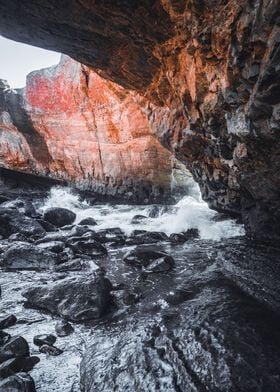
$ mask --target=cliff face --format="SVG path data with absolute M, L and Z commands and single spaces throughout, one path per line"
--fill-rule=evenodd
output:
M 280 128 L 279 67 L 280 55 L 279 0 L 172 0 L 118 1 L 106 0 L 102 2 L 83 1 L 57 2 L 50 0 L 32 2 L 25 0 L 11 2 L 0 0 L 0 31 L 7 37 L 52 49 L 57 49 L 96 69 L 101 76 L 120 84 L 126 89 L 134 90 L 138 104 L 147 118 L 150 128 L 157 136 L 164 146 L 168 147 L 189 168 L 200 185 L 204 199 L 214 208 L 234 214 L 242 214 L 248 233 L 263 239 L 279 238 L 280 228 L 280 205 L 279 188 L 280 184 L 279 133 Z
M 157 201 L 169 197 L 173 186 L 177 192 L 184 188 L 182 181 L 177 183 L 173 176 L 179 164 L 151 133 L 148 121 L 137 101 L 137 94 L 126 90 L 119 86 L 103 79 L 91 70 L 68 57 L 64 56 L 58 66 L 32 73 L 28 76 L 26 88 L 22 91 L 12 91 L 2 84 L 2 104 L 0 120 L 1 147 L 0 152 L 0 164 L 7 168 L 69 181 L 85 189 L 91 189 L 103 194 L 133 201 Z M 187 173 L 181 164 L 180 169 Z

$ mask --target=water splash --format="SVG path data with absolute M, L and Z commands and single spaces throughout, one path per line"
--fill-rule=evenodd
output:
M 97 221 L 96 229 L 103 229 L 113 227 L 120 227 L 128 236 L 134 229 L 153 231 L 162 231 L 169 235 L 171 233 L 184 231 L 190 228 L 197 228 L 200 232 L 201 239 L 207 239 L 218 240 L 225 238 L 244 235 L 244 230 L 243 226 L 230 219 L 217 222 L 215 220 L 216 212 L 210 209 L 206 203 L 202 200 L 197 186 L 193 187 L 192 196 L 186 196 L 179 201 L 175 206 L 143 206 L 139 205 L 135 206 L 118 204 L 102 204 L 91 206 L 85 201 L 81 201 L 78 195 L 72 192 L 70 188 L 60 187 L 52 187 L 50 194 L 41 209 L 43 211 L 51 207 L 61 207 L 68 208 L 77 214 L 76 224 L 84 218 L 91 217 Z M 135 215 L 143 215 L 147 217 L 135 224 L 130 223 Z M 157 208 L 159 216 L 154 218 L 148 217 L 152 208 Z

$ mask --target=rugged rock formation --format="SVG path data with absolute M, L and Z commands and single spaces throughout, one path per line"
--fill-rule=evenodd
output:
M 67 2 L 17 0 L 13 2 L 0 0 L 0 31 L 4 36 L 52 49 L 57 49 L 98 70 L 100 75 L 140 94 L 137 99 L 148 118 L 150 126 L 165 146 L 169 147 L 190 169 L 201 187 L 204 199 L 214 208 L 234 214 L 242 214 L 248 233 L 266 239 L 278 238 L 280 233 L 279 214 L 280 208 L 279 187 L 280 183 L 279 136 L 279 62 L 280 58 L 279 0 L 190 0 L 106 1 L 96 2 L 83 0 Z
M 67 57 L 63 57 L 58 66 L 31 73 L 27 79 L 27 84 L 24 90 L 12 91 L 3 81 L 0 87 L 0 131 L 1 137 L 0 164 L 7 168 L 70 181 L 82 188 L 91 189 L 103 194 L 109 194 L 131 200 L 155 201 L 169 197 L 173 187 L 180 192 L 188 181 L 178 177 L 176 173 L 188 173 L 160 143 L 152 133 L 147 117 L 137 101 L 137 94 L 105 80 L 88 68 Z

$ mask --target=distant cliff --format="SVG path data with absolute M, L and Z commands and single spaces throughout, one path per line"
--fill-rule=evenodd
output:
M 188 181 L 188 174 L 186 169 L 176 161 L 151 132 L 147 116 L 137 102 L 137 94 L 126 90 L 119 86 L 103 79 L 88 68 L 64 56 L 59 65 L 39 71 L 32 72 L 27 79 L 27 84 L 24 90 L 13 91 L 2 81 L 0 88 L 0 132 L 1 138 L 0 165 L 7 168 L 68 181 L 84 189 L 91 189 L 105 195 L 111 195 L 124 200 L 137 201 L 157 201 L 170 199 L 171 193 L 184 192 Z M 187 176 L 182 181 L 182 175 L 176 176 L 182 170 Z

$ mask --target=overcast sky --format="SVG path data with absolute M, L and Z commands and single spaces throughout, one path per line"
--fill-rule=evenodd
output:
M 47 67 L 59 63 L 60 54 L 55 52 L 48 51 L 43 49 L 27 45 L 6 39 L 0 36 L 0 51 L 1 55 L 0 64 L 0 79 L 6 79 L 12 88 L 21 88 L 25 86 L 26 75 L 32 71 Z

